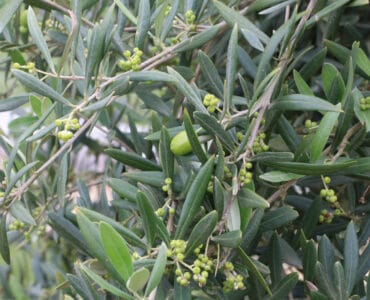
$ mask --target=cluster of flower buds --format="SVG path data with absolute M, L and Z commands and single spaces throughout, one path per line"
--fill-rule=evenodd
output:
M 336 197 L 335 192 L 333 189 L 329 189 L 327 186 L 331 181 L 330 177 L 327 176 L 323 178 L 324 184 L 325 184 L 325 188 L 321 189 L 320 192 L 320 196 L 324 198 L 327 201 L 332 204 L 336 202 L 337 202 L 337 195 Z
M 26 227 L 25 223 L 22 223 L 24 222 L 18 220 L 14 220 L 9 226 L 9 230 L 16 230 L 16 231 L 24 229 Z
M 13 63 L 12 67 L 15 69 L 19 69 L 26 70 L 31 73 L 35 73 L 36 72 L 35 63 L 31 62 L 29 62 L 25 65 L 22 65 L 16 62 L 14 63 Z
M 253 165 L 251 164 L 253 163 L 247 162 L 244 166 L 240 171 L 240 175 L 239 178 L 241 183 L 244 184 L 249 184 L 251 181 L 253 176 L 252 172 L 248 171 L 248 170 L 252 169 Z
M 197 255 L 197 259 L 194 261 L 192 269 L 193 276 L 193 280 L 202 288 L 205 284 L 206 285 L 209 274 L 213 267 L 213 260 L 211 259 L 205 254 L 200 253 L 200 251 L 202 247 L 202 245 L 201 245 L 193 251 Z
M 133 54 L 130 50 L 123 51 L 123 56 L 127 59 L 125 60 L 120 60 L 119 63 L 120 68 L 124 71 L 128 71 L 130 70 L 137 71 L 140 69 L 141 59 L 143 52 L 139 48 L 135 47 L 133 50 Z
M 313 121 L 312 121 L 309 119 L 307 119 L 304 124 L 305 128 L 307 132 L 307 133 L 311 133 L 312 132 L 317 128 L 318 124 L 317 122 Z
M 194 22 L 196 18 L 196 16 L 192 10 L 188 10 L 187 12 L 186 10 L 185 16 L 187 25 L 188 23 L 189 25 L 189 29 L 190 31 L 194 31 L 196 28 L 195 24 L 194 23 Z
M 166 178 L 165 179 L 163 187 L 162 185 L 162 189 L 164 192 L 168 192 L 171 191 L 172 179 L 168 177 Z
M 182 240 L 171 240 L 170 244 L 171 248 L 167 250 L 167 255 L 168 257 L 172 257 L 175 261 L 182 262 L 185 258 L 186 241 Z
M 243 280 L 244 282 L 244 277 L 236 272 L 234 269 L 234 266 L 232 262 L 226 262 L 224 266 L 224 272 L 226 276 L 226 280 L 223 283 L 223 289 L 226 293 L 227 292 L 234 290 L 238 290 L 246 288 L 245 287 Z
M 216 109 L 218 104 L 220 101 L 215 95 L 211 94 L 207 93 L 209 94 L 206 94 L 203 100 L 203 103 L 204 105 L 210 113 L 216 112 L 215 111 Z
M 265 152 L 269 150 L 269 146 L 265 143 L 266 134 L 262 132 L 258 134 L 253 144 L 253 152 L 256 154 L 263 152 Z
M 68 118 L 66 119 L 59 119 L 55 120 L 55 124 L 58 128 L 62 128 L 59 130 L 57 135 L 58 139 L 62 140 L 63 141 L 67 141 L 72 138 L 74 134 L 73 132 L 79 129 L 81 127 L 77 118 Z
M 365 99 L 365 97 L 360 99 L 360 107 L 362 111 L 364 111 L 370 109 L 370 96 L 366 97 Z
M 328 224 L 332 222 L 333 218 L 334 217 L 332 213 L 326 209 L 322 209 L 324 210 L 321 210 L 319 218 L 319 222 L 322 223 L 326 223 Z
M 171 5 L 167 5 L 165 9 L 165 13 L 164 13 L 166 17 L 168 14 L 169 14 L 172 8 Z

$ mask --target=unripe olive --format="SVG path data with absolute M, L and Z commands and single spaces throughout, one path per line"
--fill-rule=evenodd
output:
M 171 141 L 170 146 L 171 151 L 176 155 L 185 155 L 190 153 L 191 151 L 192 153 L 192 147 L 187 136 L 186 131 L 182 131 L 176 135 Z

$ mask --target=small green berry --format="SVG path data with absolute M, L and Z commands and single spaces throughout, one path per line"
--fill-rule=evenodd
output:
M 308 127 L 308 129 L 312 127 L 312 121 L 309 119 L 308 118 L 305 122 L 305 124 L 304 124 L 307 129 Z
M 63 121 L 60 119 L 56 119 L 55 121 L 55 125 L 58 127 L 62 126 L 63 125 Z
M 183 274 L 182 273 L 181 269 L 176 269 L 175 271 L 175 275 L 179 276 Z
M 157 216 L 163 216 L 165 212 L 164 208 L 158 208 L 156 212 Z
M 199 275 L 201 271 L 202 270 L 198 267 L 197 266 L 193 267 L 192 271 L 195 275 Z
M 326 197 L 327 195 L 327 190 L 325 189 L 321 189 L 320 194 L 321 197 Z
M 183 261 L 185 257 L 184 254 L 180 253 L 179 252 L 176 256 L 176 259 L 179 261 Z
M 331 178 L 327 176 L 325 178 L 324 176 L 324 181 L 327 185 L 328 184 L 331 182 Z
M 337 216 L 338 216 L 342 215 L 342 211 L 339 209 L 335 209 L 334 211 L 334 215 Z

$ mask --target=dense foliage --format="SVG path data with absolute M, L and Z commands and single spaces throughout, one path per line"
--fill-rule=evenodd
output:
M 0 193 L 0 299 L 271 299 L 364 299 L 369 296 L 370 237 L 370 147 L 370 22 L 369 0 L 263 0 L 255 1 L 229 0 L 139 0 L 59 0 L 1 0 L 0 5 L 1 93 L 0 112 L 8 112 L 12 119 L 0 137 L 2 167 Z

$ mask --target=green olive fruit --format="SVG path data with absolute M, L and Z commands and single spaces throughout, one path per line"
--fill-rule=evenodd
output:
M 180 156 L 188 154 L 192 152 L 192 147 L 187 136 L 186 131 L 181 131 L 171 140 L 170 147 L 171 151 L 176 155 L 178 155 Z

